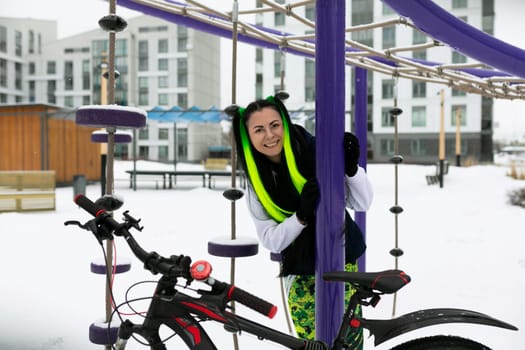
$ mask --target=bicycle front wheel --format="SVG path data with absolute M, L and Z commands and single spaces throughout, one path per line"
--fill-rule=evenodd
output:
M 490 348 L 482 344 L 469 339 L 453 336 L 439 335 L 437 336 L 425 337 L 412 340 L 402 344 L 398 345 L 390 350 L 491 350 Z

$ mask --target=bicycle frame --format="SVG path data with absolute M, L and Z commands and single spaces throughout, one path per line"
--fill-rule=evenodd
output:
M 163 257 L 154 252 L 145 252 L 129 232 L 130 227 L 141 231 L 140 222 L 124 212 L 125 223 L 118 223 L 104 210 L 82 195 L 78 195 L 74 201 L 96 218 L 83 225 L 76 221 L 69 221 L 64 224 L 75 224 L 82 228 L 93 232 L 100 244 L 104 239 L 113 239 L 114 235 L 123 237 L 136 257 L 144 263 L 144 268 L 155 274 L 162 273 L 149 306 L 144 322 L 137 325 L 128 320 L 124 321 L 119 328 L 119 337 L 115 345 L 116 350 L 124 349 L 127 341 L 135 333 L 144 338 L 152 350 L 167 350 L 159 334 L 160 326 L 165 325 L 181 338 L 190 350 L 217 350 L 216 346 L 200 323 L 202 321 L 214 321 L 224 325 L 225 329 L 231 332 L 246 332 L 255 336 L 262 340 L 268 340 L 294 350 L 341 350 L 345 348 L 344 341 L 350 327 L 362 327 L 368 329 L 375 339 L 377 345 L 404 333 L 427 326 L 446 323 L 468 323 L 488 325 L 511 330 L 518 330 L 515 326 L 474 311 L 458 309 L 426 309 L 407 314 L 394 319 L 378 320 L 371 320 L 355 317 L 355 311 L 358 306 L 376 306 L 382 294 L 393 294 L 410 282 L 410 277 L 400 270 L 390 270 L 368 273 L 338 271 L 323 274 L 323 280 L 328 281 L 350 283 L 355 290 L 349 301 L 337 335 L 331 348 L 322 342 L 299 339 L 237 315 L 227 310 L 227 303 L 237 301 L 246 306 L 271 318 L 276 312 L 275 306 L 235 286 L 216 280 L 210 276 L 212 266 L 201 260 L 191 265 L 190 257 L 173 255 L 169 258 Z M 176 288 L 178 278 L 185 278 L 187 287 L 193 280 L 199 280 L 211 286 L 211 290 L 197 290 L 199 298 L 185 294 Z

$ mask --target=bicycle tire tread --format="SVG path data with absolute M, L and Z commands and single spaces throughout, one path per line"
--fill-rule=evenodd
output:
M 482 344 L 472 340 L 456 336 L 444 335 L 440 335 L 436 336 L 432 336 L 414 339 L 398 345 L 390 350 L 491 350 L 490 348 Z

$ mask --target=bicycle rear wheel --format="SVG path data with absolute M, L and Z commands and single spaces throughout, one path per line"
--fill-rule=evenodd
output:
M 469 339 L 467 339 L 455 336 L 437 335 L 439 336 L 434 336 L 415 339 L 399 345 L 398 345 L 390 350 L 491 350 L 490 348 L 482 344 Z

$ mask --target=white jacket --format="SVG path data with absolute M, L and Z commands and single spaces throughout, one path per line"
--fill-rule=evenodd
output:
M 279 253 L 292 243 L 301 232 L 305 226 L 299 222 L 295 214 L 285 219 L 282 223 L 278 223 L 269 216 L 260 202 L 248 181 L 248 189 L 246 193 L 246 199 L 248 207 L 255 225 L 258 237 L 262 245 L 267 249 L 273 252 Z M 345 206 L 356 211 L 364 211 L 368 210 L 371 204 L 373 196 L 373 190 L 364 169 L 359 167 L 355 176 L 351 177 L 345 176 Z

